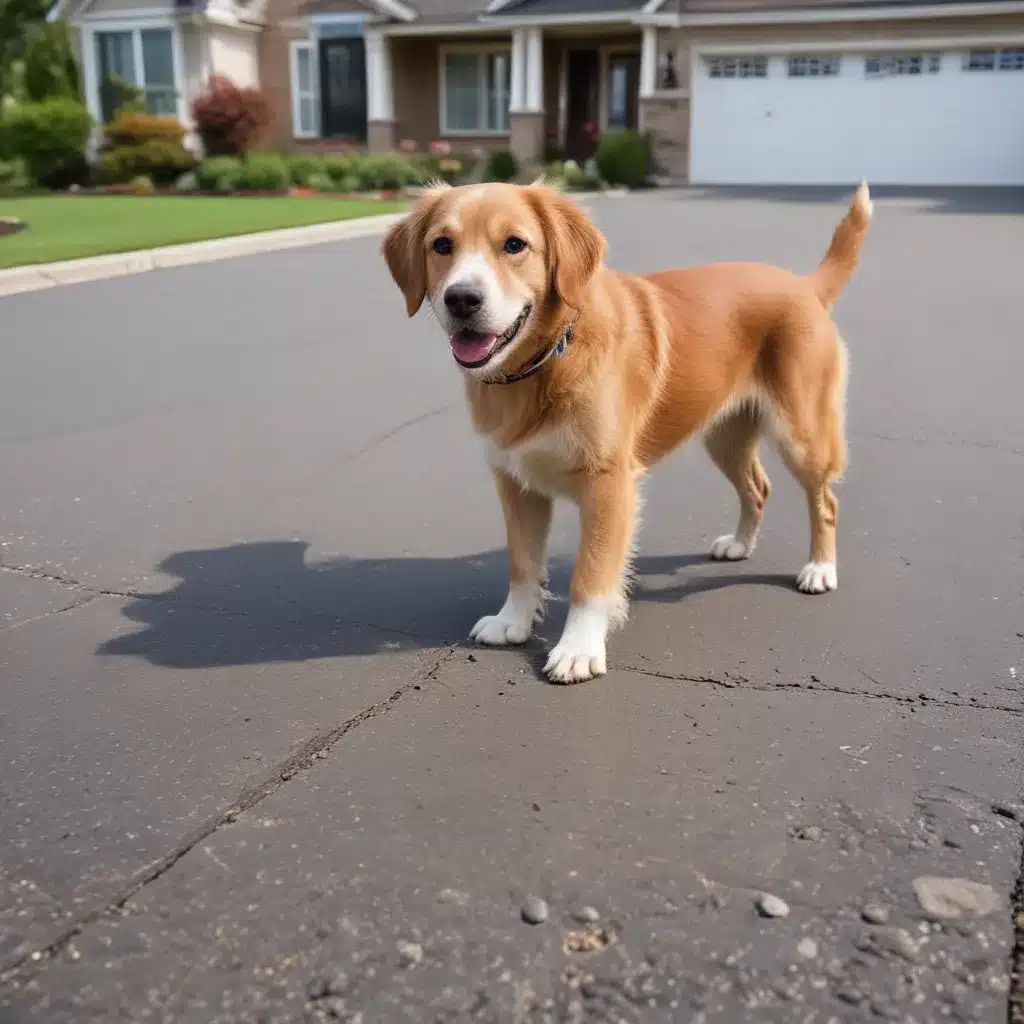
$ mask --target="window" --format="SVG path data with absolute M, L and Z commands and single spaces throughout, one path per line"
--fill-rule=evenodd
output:
M 142 90 L 146 110 L 153 115 L 172 116 L 177 113 L 177 99 L 172 34 L 171 28 L 148 28 L 95 32 L 99 81 L 100 107 L 104 121 L 109 122 L 128 98 L 132 87 Z
M 938 73 L 941 65 L 941 55 L 937 53 L 925 54 L 892 54 L 865 58 L 865 76 L 870 77 L 887 77 L 918 76 Z
M 838 77 L 840 70 L 840 58 L 836 56 L 823 57 L 813 56 L 793 56 L 788 59 L 787 72 L 789 78 L 824 77 Z
M 637 119 L 639 91 L 640 59 L 638 54 L 613 54 L 607 56 L 605 129 L 614 130 L 630 130 L 635 128 Z
M 767 78 L 768 57 L 759 56 L 746 58 L 726 57 L 716 57 L 709 60 L 709 77 L 721 79 L 750 78 Z
M 1024 71 L 1024 48 L 1010 48 L 1006 49 L 973 50 L 968 52 L 964 57 L 962 66 L 965 71 Z
M 508 48 L 483 50 L 454 50 L 442 53 L 441 78 L 441 134 L 506 134 L 509 129 L 509 118 L 511 63 Z
M 318 96 L 316 68 L 316 50 L 311 42 L 300 40 L 293 40 L 291 44 L 291 81 L 293 134 L 295 138 L 316 138 L 319 134 Z

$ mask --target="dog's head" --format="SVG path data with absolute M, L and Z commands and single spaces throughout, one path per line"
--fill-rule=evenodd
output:
M 450 342 L 454 357 L 467 373 L 482 378 L 519 363 L 552 339 L 548 337 L 563 306 L 581 310 L 587 287 L 600 265 L 605 251 L 605 240 L 578 205 L 555 189 L 541 185 L 521 186 L 498 183 L 427 189 L 411 213 L 387 233 L 382 250 L 392 276 L 405 296 L 409 317 L 416 313 L 426 298 Z

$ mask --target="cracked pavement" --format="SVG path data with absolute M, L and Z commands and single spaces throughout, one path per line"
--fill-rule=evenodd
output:
M 538 670 L 565 617 L 559 600 L 523 651 L 474 650 L 463 642 L 469 626 L 505 596 L 502 519 L 443 340 L 423 317 L 409 322 L 370 238 L 66 288 L 0 300 L 5 400 L 0 406 L 0 1021 L 217 1022 L 831 1022 L 866 1020 L 1024 1022 L 1022 832 L 1024 436 L 1016 262 L 1024 194 L 966 193 L 879 196 L 864 261 L 835 313 L 851 352 L 851 468 L 840 490 L 840 591 L 809 599 L 792 587 L 807 547 L 804 502 L 772 451 L 764 459 L 775 486 L 755 558 L 735 566 L 710 563 L 703 553 L 736 515 L 730 489 L 695 445 L 671 458 L 649 478 L 631 623 L 611 639 L 608 677 L 570 689 L 544 684 Z M 808 270 L 822 256 L 845 194 L 704 191 L 593 201 L 616 266 L 638 272 L 682 262 L 750 257 Z M 917 894 L 927 878 L 969 880 L 990 902 L 937 913 Z M 569 509 L 559 510 L 552 543 L 552 590 L 565 595 L 577 531 Z M 528 926 L 519 911 L 528 895 L 547 901 L 548 920 Z M 765 892 L 786 902 L 786 916 L 762 917 L 756 903 Z

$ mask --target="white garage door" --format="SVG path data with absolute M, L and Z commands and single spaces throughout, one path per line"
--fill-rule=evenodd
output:
M 1024 185 L 1024 47 L 962 51 L 722 56 L 698 55 L 693 77 L 691 182 L 698 184 L 851 184 L 865 176 L 871 184 L 941 185 Z

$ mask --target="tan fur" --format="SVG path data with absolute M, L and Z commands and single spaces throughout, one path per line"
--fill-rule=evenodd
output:
M 710 456 L 736 488 L 742 510 L 736 537 L 750 537 L 750 544 L 717 557 L 744 557 L 752 547 L 771 487 L 757 455 L 758 441 L 765 432 L 775 436 L 788 466 L 806 490 L 811 528 L 810 564 L 831 563 L 833 583 L 801 589 L 833 589 L 838 504 L 830 485 L 845 469 L 844 417 L 846 354 L 828 310 L 855 268 L 872 211 L 866 186 L 861 185 L 820 267 L 806 277 L 769 265 L 749 263 L 717 264 L 665 271 L 639 278 L 604 267 L 605 240 L 575 202 L 547 186 L 485 185 L 428 190 L 408 218 L 390 230 L 382 248 L 389 270 L 405 296 L 410 316 L 441 288 L 452 257 L 437 255 L 430 246 L 440 233 L 453 237 L 457 249 L 483 253 L 506 294 L 533 303 L 534 311 L 506 358 L 505 371 L 521 367 L 555 340 L 578 312 L 574 341 L 562 358 L 549 360 L 538 375 L 506 387 L 466 374 L 466 392 L 474 429 L 487 440 L 506 520 L 512 582 L 545 580 L 544 554 L 553 497 L 569 497 L 581 511 L 581 541 L 570 592 L 573 606 L 595 599 L 611 602 L 613 620 L 625 618 L 627 574 L 636 525 L 638 478 L 686 439 L 703 432 Z M 501 246 L 511 233 L 527 241 L 525 252 L 510 256 Z

